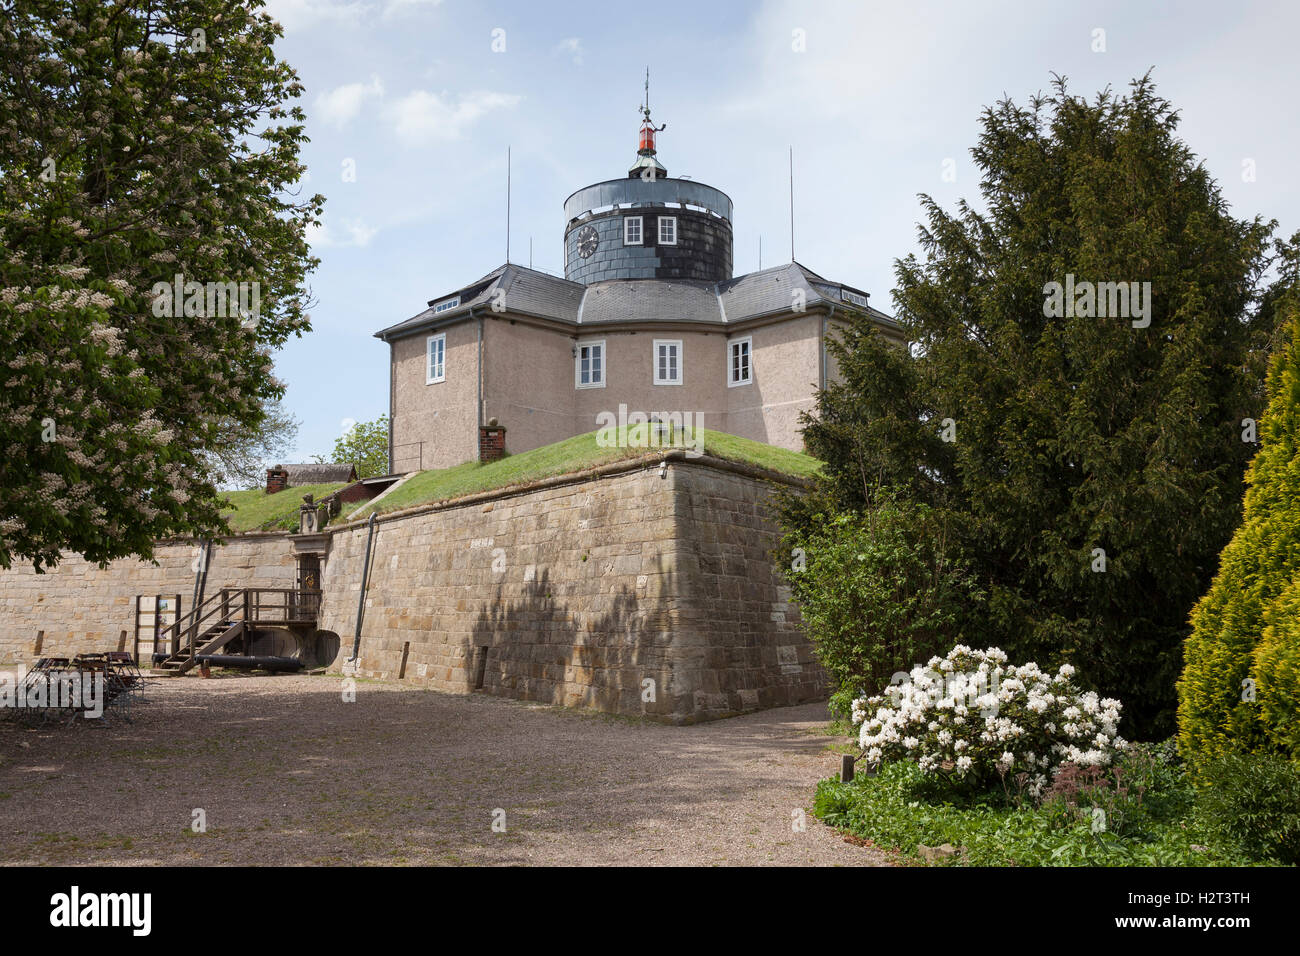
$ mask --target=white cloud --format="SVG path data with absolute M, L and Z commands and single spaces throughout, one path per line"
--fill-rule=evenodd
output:
M 936 63 L 959 64 L 974 73 L 980 59 L 994 58 L 997 51 L 980 47 L 981 57 L 972 56 L 971 36 L 988 36 L 987 27 L 1009 4 L 947 6 L 928 0 L 914 0 L 906 4 L 865 4 L 857 0 L 835 0 L 813 5 L 796 0 L 768 0 L 752 21 L 748 38 L 741 48 L 747 61 L 732 74 L 747 80 L 733 91 L 727 106 L 736 113 L 781 116 L 793 124 L 832 120 L 858 120 L 864 115 L 881 117 L 881 110 L 913 116 L 932 127 L 930 114 L 899 96 L 899 89 L 933 87 Z
M 410 143 L 426 143 L 433 140 L 457 140 L 468 127 L 494 110 L 514 107 L 522 99 L 517 95 L 486 91 L 472 91 L 461 96 L 456 102 L 448 95 L 416 89 L 386 109 L 386 114 L 400 140 Z
M 570 37 L 562 40 L 553 48 L 553 54 L 562 54 L 571 56 L 574 65 L 581 66 L 583 62 L 583 51 L 581 39 L 577 37 Z
M 278 21 L 288 30 L 309 27 L 318 23 L 357 24 L 372 7 L 361 0 L 268 0 L 265 11 Z
M 380 230 L 365 224 L 359 219 L 340 219 L 338 224 L 341 228 L 341 233 L 334 232 L 324 222 L 310 228 L 308 234 L 309 243 L 313 248 L 336 247 L 366 247 Z
M 384 90 L 378 75 L 372 75 L 369 83 L 354 83 L 343 85 L 319 95 L 315 102 L 319 117 L 324 121 L 340 128 L 359 114 L 365 100 L 370 97 L 381 98 Z
M 388 0 L 382 15 L 382 20 L 387 20 L 413 12 L 423 7 L 439 6 L 443 0 Z

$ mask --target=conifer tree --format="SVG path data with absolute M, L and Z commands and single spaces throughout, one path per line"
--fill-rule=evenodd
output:
M 1243 522 L 1224 551 L 1213 585 L 1192 613 L 1192 631 L 1186 643 L 1185 666 L 1178 685 L 1180 750 L 1196 762 L 1237 752 L 1282 754 L 1300 761 L 1300 310 L 1290 297 L 1287 341 L 1274 354 L 1268 380 L 1269 404 L 1258 426 L 1260 447 L 1248 470 Z
M 1106 91 L 1090 101 L 1070 95 L 1063 80 L 1024 107 L 1007 100 L 985 111 L 974 159 L 981 173 L 982 210 L 963 201 L 952 215 L 922 196 L 927 222 L 920 230 L 921 254 L 897 262 L 896 312 L 912 344 L 913 362 L 859 326 L 836 352 L 844 383 L 825 390 L 804 434 L 810 452 L 828 463 L 812 507 L 863 508 L 876 480 L 904 489 L 906 497 L 939 509 L 985 598 L 958 628 L 965 644 L 1002 646 L 1016 660 L 1071 661 L 1090 685 L 1123 701 L 1130 737 L 1169 735 L 1174 729 L 1176 683 L 1189 610 L 1211 581 L 1217 558 L 1237 522 L 1241 478 L 1254 447 L 1240 440 L 1241 420 L 1260 411 L 1270 323 L 1258 310 L 1260 275 L 1268 266 L 1271 223 L 1232 218 L 1215 182 L 1176 134 L 1178 115 L 1144 76 L 1122 97 Z M 799 524 L 808 514 L 790 506 L 786 522 Z

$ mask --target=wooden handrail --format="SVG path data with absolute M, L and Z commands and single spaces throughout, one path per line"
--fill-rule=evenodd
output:
M 283 614 L 274 620 L 292 621 L 299 618 L 292 612 L 311 610 L 301 620 L 313 620 L 319 610 L 322 593 L 320 589 L 274 588 L 223 588 L 158 632 L 155 647 L 165 639 L 169 646 L 169 654 L 181 654 L 181 635 L 184 630 L 190 632 L 186 647 L 192 660 L 197 654 L 200 625 L 216 614 L 218 620 L 243 621 L 250 624 L 257 622 L 266 610 L 282 610 Z M 283 599 L 272 601 L 264 600 L 262 595 L 274 595 Z M 291 599 L 295 596 L 303 600 L 298 604 Z

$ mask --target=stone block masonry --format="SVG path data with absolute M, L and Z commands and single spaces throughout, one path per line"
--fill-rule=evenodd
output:
M 828 687 L 769 554 L 778 537 L 768 501 L 774 485 L 753 469 L 675 452 L 540 482 L 526 489 L 496 492 L 380 516 L 376 527 L 357 673 L 396 679 L 417 683 L 442 691 L 482 693 L 684 723 L 824 698 Z M 194 545 L 187 542 L 161 545 L 158 568 L 143 562 L 116 562 L 103 571 L 71 558 L 46 576 L 18 567 L 0 573 L 0 661 L 30 661 L 36 629 L 46 630 L 44 655 L 113 649 L 120 629 L 132 630 L 135 594 L 181 593 L 188 604 L 193 582 Z M 367 529 L 359 523 L 332 528 L 323 571 L 320 630 L 338 638 L 339 651 L 330 668 L 341 671 L 352 647 Z M 236 537 L 215 552 L 208 586 L 291 587 L 295 578 L 290 536 L 266 534 Z
M 630 467 L 623 463 L 512 495 L 489 495 L 380 521 L 377 526 L 358 667 L 361 675 L 395 678 L 406 658 L 405 677 L 444 691 L 485 693 L 684 723 L 824 698 L 828 687 L 769 554 L 777 538 L 768 503 L 773 486 L 751 471 L 710 460 L 687 461 L 678 451 L 664 470 L 658 458 Z M 335 533 L 325 574 L 321 627 L 338 634 L 341 649 L 335 668 L 350 654 L 366 538 L 364 525 Z
M 31 566 L 16 563 L 9 570 L 0 570 L 0 664 L 33 663 L 36 632 L 44 631 L 41 656 L 70 656 L 80 653 L 116 650 L 121 630 L 127 631 L 127 650 L 132 648 L 135 617 L 134 602 L 137 595 L 181 595 L 183 611 L 189 612 L 199 548 L 195 541 L 159 542 L 153 563 L 131 559 L 115 561 L 102 569 L 75 556 L 66 556 L 57 567 L 38 575 Z M 256 586 L 272 588 L 294 587 L 295 566 L 288 534 L 252 534 L 237 536 L 213 548 L 205 593 L 211 595 L 223 587 Z

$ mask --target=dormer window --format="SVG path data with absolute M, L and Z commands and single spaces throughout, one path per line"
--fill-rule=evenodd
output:
M 460 305 L 460 297 L 457 296 L 452 298 L 438 302 L 434 307 L 435 314 L 450 310 Z
M 658 221 L 659 245 L 673 245 L 677 244 L 676 217 L 670 216 L 659 216 Z
M 642 216 L 628 216 L 623 219 L 624 227 L 624 245 L 643 245 L 642 230 Z

